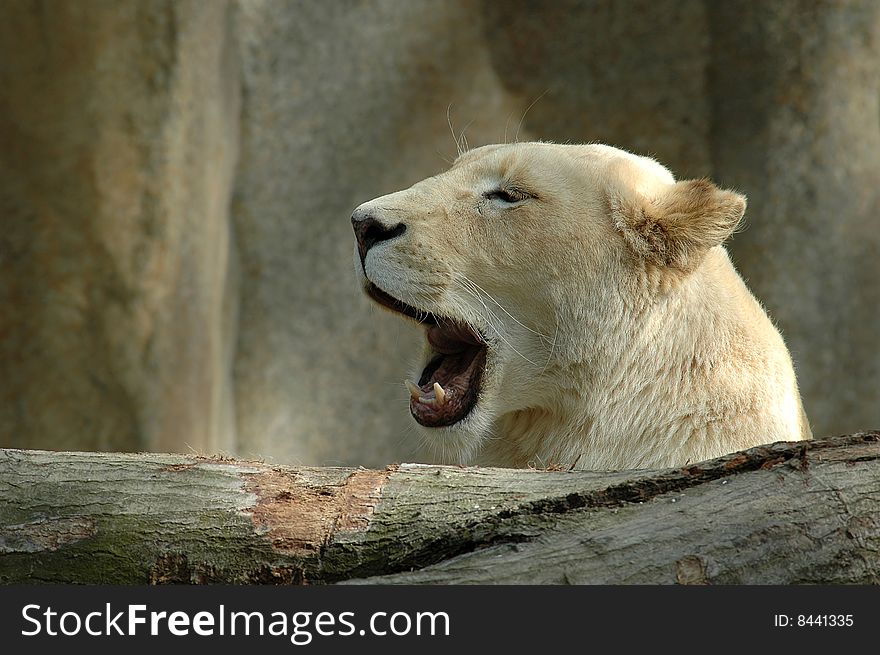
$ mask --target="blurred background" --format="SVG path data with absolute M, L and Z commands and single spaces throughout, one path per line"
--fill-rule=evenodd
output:
M 379 465 L 418 458 L 402 382 L 421 347 L 417 330 L 369 304 L 355 284 L 350 214 L 355 205 L 443 170 L 457 153 L 446 115 L 472 147 L 504 140 L 600 141 L 658 158 L 680 178 L 706 176 L 748 194 L 747 226 L 729 245 L 740 271 L 781 329 L 793 353 L 807 412 L 817 436 L 880 427 L 880 1 L 537 0 L 3 0 L 0 4 L 0 446 L 54 449 L 219 452 L 286 463 Z

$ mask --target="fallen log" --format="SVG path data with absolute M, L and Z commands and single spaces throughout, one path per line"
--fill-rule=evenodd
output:
M 494 469 L 402 464 L 379 470 L 277 466 L 260 462 L 168 454 L 131 454 L 0 450 L 0 583 L 231 583 L 235 584 L 362 583 L 662 583 L 703 584 L 880 583 L 880 431 L 804 442 L 779 442 L 678 469 L 605 472 Z

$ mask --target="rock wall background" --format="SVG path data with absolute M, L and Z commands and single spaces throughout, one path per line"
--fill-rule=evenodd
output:
M 847 432 L 880 424 L 880 3 L 871 0 L 829 3 L 804 0 L 559 1 L 493 0 L 251 0 L 57 1 L 21 0 L 0 4 L 0 446 L 60 449 L 218 451 L 291 463 L 378 465 L 417 457 L 401 382 L 420 341 L 415 329 L 369 305 L 354 285 L 350 212 L 359 203 L 445 169 L 457 150 L 446 115 L 472 146 L 518 138 L 604 142 L 658 157 L 680 177 L 708 176 L 748 194 L 747 228 L 729 244 L 740 269 L 782 329 L 795 358 L 807 411 L 817 435 Z

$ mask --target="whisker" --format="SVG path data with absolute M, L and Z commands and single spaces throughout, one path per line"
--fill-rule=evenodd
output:
M 479 294 L 460 281 L 461 287 L 479 302 L 488 313 L 483 318 L 488 327 L 507 345 L 520 357 L 531 364 L 537 367 L 537 365 L 517 350 L 504 335 L 497 325 L 495 325 L 489 317 L 498 318 L 485 304 L 480 297 Z M 461 311 L 460 306 L 457 306 Z
M 452 120 L 451 116 L 452 102 L 447 107 L 446 118 L 447 116 L 447 123 L 449 127 L 451 133 L 456 146 L 457 154 L 460 157 L 463 153 L 459 140 L 454 129 Z
M 543 376 L 546 372 L 549 365 L 552 359 L 555 350 L 556 342 L 559 330 L 559 322 L 557 316 L 556 322 L 556 326 L 551 346 L 546 362 L 539 375 L 539 377 Z
M 493 316 L 497 319 L 498 318 L 485 304 L 480 297 L 478 293 L 468 287 L 465 281 L 477 286 L 465 276 L 462 275 L 458 281 L 463 289 L 472 295 L 484 308 L 487 312 L 486 321 L 488 325 L 496 334 L 511 350 L 525 361 L 538 368 L 541 367 L 521 353 L 488 318 L 488 316 Z
M 496 305 L 509 317 L 526 330 L 544 339 L 548 339 L 547 335 L 545 335 L 530 328 L 524 324 L 506 310 L 495 298 L 467 276 L 458 272 L 461 277 L 472 285 Z
M 518 144 L 518 136 L 523 125 L 526 117 L 529 112 L 550 90 L 549 87 L 529 105 L 523 114 L 521 118 L 514 138 L 514 142 Z
M 435 149 L 435 154 L 446 164 L 450 166 L 453 165 L 454 161 L 448 158 L 442 154 L 439 150 Z
M 508 143 L 507 139 L 507 135 L 510 122 L 514 112 L 512 111 L 508 113 L 506 121 L 503 138 L 503 143 L 506 144 Z
M 473 119 L 467 123 L 461 132 L 459 139 L 459 141 L 463 143 L 464 147 L 463 153 L 469 151 L 469 145 L 466 136 L 466 132 L 468 128 L 472 125 L 475 119 Z
M 490 321 L 490 317 L 498 319 L 497 315 L 484 303 L 479 293 L 476 289 L 469 286 L 471 282 L 463 277 L 455 281 L 457 281 L 463 289 L 479 302 L 486 312 L 486 316 L 483 317 L 485 321 L 497 334 L 501 331 Z

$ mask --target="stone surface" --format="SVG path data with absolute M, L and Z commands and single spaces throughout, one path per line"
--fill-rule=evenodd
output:
M 356 205 L 442 170 L 453 157 L 462 130 L 471 146 L 518 138 L 604 142 L 658 157 L 681 177 L 710 176 L 749 195 L 747 227 L 731 244 L 739 268 L 780 326 L 794 353 L 807 412 L 818 436 L 870 427 L 880 421 L 880 217 L 880 4 L 867 0 L 842 3 L 677 1 L 387 0 L 282 3 L 269 0 L 117 2 L 110 1 L 5 2 L 0 14 L 0 447 L 225 451 L 287 463 L 369 465 L 419 458 L 401 383 L 420 347 L 418 330 L 370 305 L 355 286 L 349 214 Z
M 682 177 L 709 176 L 711 167 L 708 140 L 710 121 L 705 72 L 709 55 L 709 37 L 706 27 L 706 11 L 702 0 L 678 0 L 670 3 L 653 0 L 558 0 L 550 3 L 537 0 L 509 0 L 505 2 L 483 1 L 486 42 L 495 70 L 505 86 L 532 105 L 523 123 L 536 138 L 560 142 L 585 142 L 598 141 L 657 158 Z
M 742 2 L 709 3 L 713 58 L 711 73 L 713 175 L 720 183 L 737 188 L 750 198 L 745 229 L 733 239 L 731 247 L 737 266 L 778 324 L 792 352 L 807 413 L 816 436 L 880 424 L 880 183 L 880 3 L 868 0 L 836 4 L 789 2 Z
M 235 60 L 228 57 L 228 10 L 225 2 L 26 2 L 4 3 L 0 11 L 0 208 L 0 443 L 6 446 L 140 450 L 230 449 L 234 445 L 229 363 L 236 299 L 230 278 L 228 205 L 237 146 L 238 90 Z

